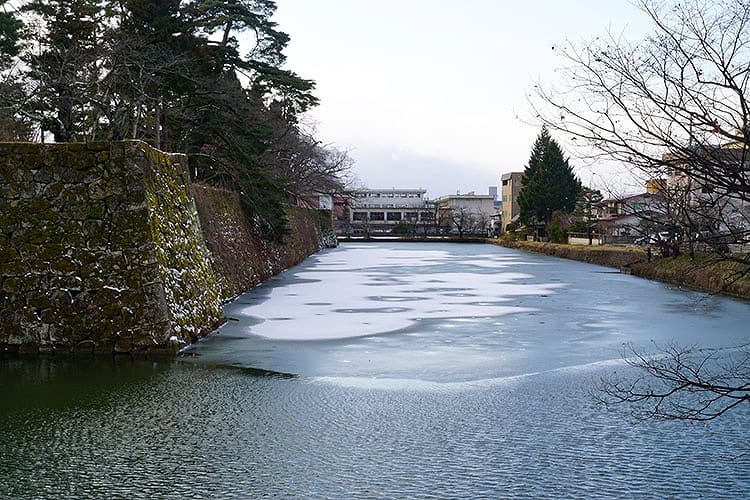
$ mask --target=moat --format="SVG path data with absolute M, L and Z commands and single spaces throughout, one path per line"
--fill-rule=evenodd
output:
M 626 343 L 645 350 L 671 341 L 708 347 L 731 346 L 747 341 L 750 306 L 744 302 L 679 289 L 596 266 L 482 244 L 418 244 L 385 242 L 347 244 L 318 254 L 227 304 L 228 324 L 177 359 L 82 358 L 0 359 L 0 496 L 8 498 L 112 497 L 331 498 L 676 497 L 737 498 L 750 488 L 749 415 L 743 407 L 705 426 L 676 422 L 633 422 L 626 409 L 608 411 L 596 405 L 590 393 L 598 379 L 615 371 L 629 373 L 621 358 Z

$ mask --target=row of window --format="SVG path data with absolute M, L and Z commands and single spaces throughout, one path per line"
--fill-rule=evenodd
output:
M 358 212 L 354 211 L 352 215 L 353 220 L 358 221 L 400 221 L 404 220 L 407 221 L 430 221 L 434 220 L 434 214 L 431 212 L 374 212 Z
M 358 203 L 355 207 L 364 209 L 385 208 L 409 208 L 413 209 L 419 207 L 423 207 L 430 204 L 422 203 L 389 203 Z
M 420 198 L 422 197 L 421 193 L 375 193 L 367 192 L 365 193 L 357 193 L 356 196 L 362 198 L 366 197 L 369 198 L 405 198 Z

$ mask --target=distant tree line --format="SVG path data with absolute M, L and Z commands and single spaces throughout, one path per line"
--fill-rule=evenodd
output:
M 313 94 L 314 82 L 283 68 L 288 37 L 271 19 L 276 7 L 273 0 L 34 0 L 9 2 L 0 0 L 0 140 L 45 140 L 51 137 L 55 142 L 142 139 L 160 150 L 187 153 L 192 173 L 209 182 L 231 187 L 240 193 L 243 207 L 271 238 L 281 239 L 285 231 L 284 202 L 312 191 L 333 192 L 341 189 L 341 178 L 351 165 L 346 153 L 321 145 L 302 122 L 301 115 L 319 102 Z

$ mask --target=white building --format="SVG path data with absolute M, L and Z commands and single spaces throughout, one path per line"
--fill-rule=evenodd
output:
M 460 233 L 475 233 L 486 234 L 492 230 L 492 221 L 497 212 L 495 205 L 496 195 L 477 195 L 473 192 L 462 195 L 461 194 L 442 196 L 435 201 L 438 208 L 441 226 L 450 227 L 452 231 L 456 231 Z
M 350 222 L 353 233 L 368 233 L 389 232 L 396 226 L 400 224 L 413 226 L 418 225 L 424 226 L 433 224 L 435 217 L 434 204 L 427 198 L 425 189 L 360 189 L 353 192 L 352 197 L 352 206 Z

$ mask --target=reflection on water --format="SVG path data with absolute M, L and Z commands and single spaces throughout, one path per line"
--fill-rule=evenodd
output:
M 624 341 L 640 346 L 672 340 L 709 346 L 732 345 L 745 339 L 750 310 L 746 303 L 682 291 L 584 264 L 524 254 L 487 245 L 392 244 L 350 245 L 321 254 L 228 305 L 227 315 L 237 318 L 179 360 L 82 359 L 0 360 L 0 496 L 5 498 L 114 497 L 362 498 L 643 497 L 742 498 L 750 484 L 749 457 L 732 458 L 746 450 L 748 415 L 740 409 L 706 427 L 672 422 L 631 423 L 623 413 L 597 409 L 588 394 L 593 381 L 605 374 L 626 369 L 618 359 Z

